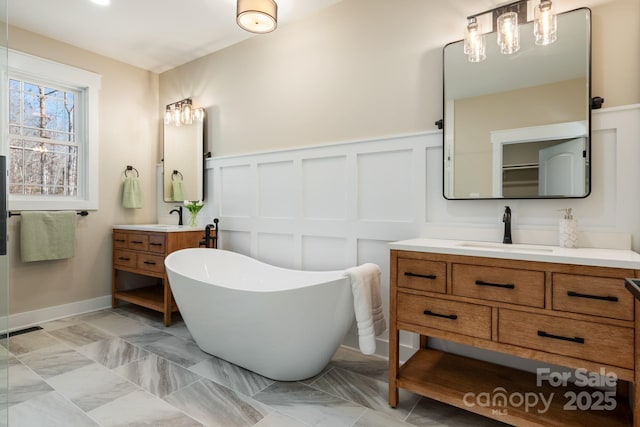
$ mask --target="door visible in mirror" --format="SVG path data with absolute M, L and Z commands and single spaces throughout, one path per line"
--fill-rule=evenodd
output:
M 591 42 L 590 9 L 583 8 L 558 15 L 557 41 L 547 46 L 535 46 L 532 21 L 520 27 L 521 50 L 510 55 L 500 53 L 495 32 L 486 34 L 486 60 L 476 63 L 469 62 L 463 51 L 463 40 L 448 44 L 444 49 L 444 76 L 443 193 L 446 199 L 541 198 L 579 198 L 588 196 L 590 189 L 590 79 L 590 48 Z
M 173 124 L 164 124 L 163 145 L 164 149 L 163 180 L 164 202 L 182 202 L 186 200 L 204 200 L 204 120 L 194 120 L 192 124 L 177 126 Z

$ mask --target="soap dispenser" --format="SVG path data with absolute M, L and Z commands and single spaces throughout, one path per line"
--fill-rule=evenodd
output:
M 575 248 L 577 245 L 577 221 L 573 217 L 571 208 L 567 208 L 559 210 L 565 213 L 562 219 L 560 219 L 559 226 L 559 246 L 565 248 Z

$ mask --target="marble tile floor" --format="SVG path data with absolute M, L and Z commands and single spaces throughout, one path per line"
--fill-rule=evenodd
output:
M 104 310 L 41 324 L 43 329 L 9 338 L 9 396 L 0 395 L 0 401 L 9 400 L 8 408 L 0 410 L 0 426 L 21 427 L 145 426 L 164 427 L 219 426 L 292 427 L 315 426 L 391 427 L 410 426 L 499 426 L 503 424 L 406 392 L 401 392 L 399 408 L 393 409 L 387 405 L 387 361 L 341 347 L 325 370 L 317 376 L 300 382 L 279 382 L 268 379 L 201 351 L 191 338 L 185 325 L 179 318 L 168 328 L 163 327 L 160 314 L 132 305 L 125 305 L 121 308 Z

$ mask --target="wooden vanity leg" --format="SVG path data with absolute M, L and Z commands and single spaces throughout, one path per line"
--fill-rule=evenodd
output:
M 171 314 L 172 316 L 171 308 L 172 296 L 168 278 L 165 273 L 163 280 L 163 295 L 164 299 L 163 306 L 163 321 L 165 326 L 171 326 Z
M 117 308 L 119 300 L 115 297 L 118 287 L 118 270 L 113 268 L 112 273 L 112 308 Z
M 631 407 L 633 414 L 633 423 L 634 427 L 640 427 L 640 302 L 638 299 L 634 299 L 635 317 L 635 354 L 634 361 L 635 368 L 634 372 L 633 393 Z M 638 271 L 636 271 L 636 277 L 638 277 Z
M 399 333 L 395 327 L 389 331 L 389 396 L 388 394 L 389 405 L 394 408 L 397 407 L 399 398 L 399 391 L 397 385 L 397 380 L 399 369 L 399 346 L 398 348 Z
M 388 381 L 389 391 L 388 397 L 389 405 L 393 408 L 397 407 L 399 398 L 399 393 L 397 384 L 397 380 L 399 372 L 399 332 L 397 328 L 397 289 L 396 285 L 397 275 L 397 255 L 395 251 L 391 251 L 390 268 L 390 299 L 389 322 L 389 347 L 388 351 L 389 357 L 389 377 Z

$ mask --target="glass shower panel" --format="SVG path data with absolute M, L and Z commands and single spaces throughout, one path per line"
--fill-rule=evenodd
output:
M 8 340 L 9 290 L 9 267 L 7 252 L 7 206 L 6 157 L 8 150 L 7 136 L 8 110 L 8 82 L 7 78 L 8 68 L 8 0 L 0 0 L 0 332 L 2 340 L 0 344 L 0 427 L 8 426 L 8 398 L 9 376 L 8 372 L 9 360 Z

